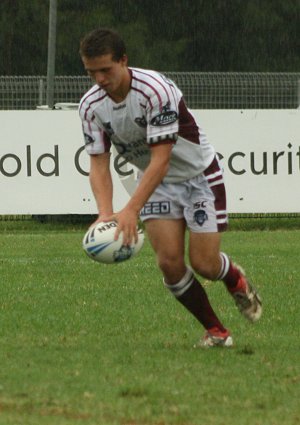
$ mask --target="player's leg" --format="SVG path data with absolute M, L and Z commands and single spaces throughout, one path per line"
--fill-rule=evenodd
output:
M 191 233 L 189 246 L 190 252 L 190 261 L 194 270 L 201 275 L 211 280 L 222 280 L 230 293 L 233 297 L 241 313 L 249 320 L 253 322 L 257 321 L 260 317 L 262 313 L 261 301 L 257 292 L 246 277 L 245 273 L 241 267 L 233 263 L 227 255 L 219 250 L 220 244 L 220 233 Z
M 157 219 L 150 219 L 145 222 L 146 230 L 153 248 L 156 254 L 158 264 L 164 276 L 164 284 L 176 298 L 189 312 L 193 314 L 206 330 L 215 329 L 223 338 L 218 340 L 219 345 L 232 345 L 232 341 L 228 331 L 224 327 L 213 310 L 208 299 L 206 292 L 196 277 L 192 269 L 186 266 L 184 258 L 185 234 L 186 225 L 184 219 L 169 219 L 165 220 Z
M 191 232 L 189 250 L 191 264 L 195 271 L 201 275 L 211 280 L 222 280 L 230 293 L 234 298 L 239 309 L 244 316 L 251 321 L 258 320 L 262 311 L 260 298 L 255 290 L 246 278 L 244 272 L 239 266 L 235 265 L 225 253 L 220 252 L 221 236 L 221 232 L 226 230 L 227 221 L 226 202 L 226 194 L 222 174 L 216 158 L 205 173 L 206 180 L 193 181 L 193 189 L 190 202 L 184 211 L 187 222 Z
M 262 312 L 262 304 L 260 296 L 245 274 L 244 270 L 238 265 L 232 262 L 230 258 L 223 252 L 220 252 L 221 264 L 221 269 L 219 274 L 216 279 L 223 281 L 227 289 L 234 299 L 237 306 L 242 315 L 251 322 L 254 322 L 260 319 Z
M 155 252 L 158 265 L 163 274 L 165 283 L 172 285 L 179 281 L 182 278 L 186 271 L 186 266 L 184 258 L 185 244 L 185 233 L 186 227 L 184 219 L 148 219 L 145 223 L 145 228 L 151 244 Z
M 191 231 L 189 241 L 189 253 L 190 263 L 193 269 L 202 276 L 210 280 L 216 280 L 220 272 L 222 264 L 220 253 L 221 234 L 217 232 L 197 233 Z
M 221 233 L 217 232 L 197 233 L 192 231 L 190 232 L 189 247 L 189 254 L 191 265 L 195 271 L 204 277 L 213 281 L 218 280 L 223 280 L 229 291 L 231 292 L 235 290 L 241 275 L 241 271 L 237 268 L 226 254 L 220 251 L 221 239 Z

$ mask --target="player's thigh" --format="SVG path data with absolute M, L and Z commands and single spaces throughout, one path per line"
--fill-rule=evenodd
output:
M 205 277 L 212 279 L 218 275 L 221 265 L 220 254 L 221 234 L 217 232 L 198 233 L 194 232 L 190 232 L 189 245 L 189 256 L 191 265 L 194 270 Z
M 167 255 L 176 257 L 184 255 L 184 245 L 185 231 L 186 225 L 184 219 L 150 219 L 145 221 L 145 225 L 148 237 L 153 248 L 157 255 Z

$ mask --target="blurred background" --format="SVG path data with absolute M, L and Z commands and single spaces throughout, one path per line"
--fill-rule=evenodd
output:
M 166 71 L 265 72 L 297 72 L 300 68 L 300 0 L 294 0 L 83 0 L 57 0 L 56 62 L 55 75 L 80 75 L 84 73 L 78 53 L 79 40 L 87 32 L 99 26 L 112 27 L 118 30 L 126 40 L 130 65 Z M 0 5 L 1 30 L 0 35 L 0 75 L 45 75 L 47 68 L 48 26 L 49 20 L 49 0 L 1 0 Z
M 91 81 L 85 74 L 78 52 L 80 39 L 88 32 L 100 26 L 113 28 L 120 32 L 126 41 L 130 66 L 153 69 L 163 72 L 180 86 L 190 108 L 207 109 L 298 109 L 300 102 L 300 0 L 94 0 L 0 0 L 0 30 L 0 109 L 34 109 L 38 106 L 47 105 L 52 108 L 58 102 L 78 103 L 81 97 L 91 85 Z

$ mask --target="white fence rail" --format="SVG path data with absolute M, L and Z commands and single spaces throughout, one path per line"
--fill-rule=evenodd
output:
M 190 108 L 197 109 L 297 109 L 300 104 L 300 73 L 211 73 L 165 72 L 167 76 L 177 82 L 182 90 Z M 0 110 L 20 110 L 35 109 L 38 105 L 46 104 L 47 80 L 46 76 L 0 76 Z M 56 76 L 54 80 L 54 102 L 73 102 L 78 103 L 81 97 L 92 84 L 90 78 L 85 76 Z

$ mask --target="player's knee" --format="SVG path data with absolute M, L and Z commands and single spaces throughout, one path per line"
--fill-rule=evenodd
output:
M 182 276 L 186 271 L 186 266 L 183 259 L 179 259 L 178 257 L 167 256 L 163 256 L 163 257 L 158 259 L 158 265 L 163 274 L 166 281 L 171 284 L 175 283 L 179 280 L 180 280 Z
M 160 269 L 164 274 L 168 274 L 173 270 L 177 268 L 177 264 L 175 256 L 174 258 L 167 256 L 158 259 L 158 265 Z
M 203 277 L 210 280 L 215 280 L 217 277 L 219 273 L 219 264 L 211 259 L 207 259 L 201 260 L 197 259 L 197 261 L 191 261 L 191 266 L 196 273 L 197 273 Z

